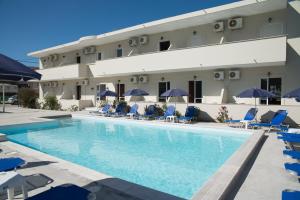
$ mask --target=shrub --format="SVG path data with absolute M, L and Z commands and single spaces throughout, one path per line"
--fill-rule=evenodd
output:
M 74 112 L 79 111 L 79 107 L 77 105 L 73 105 L 68 109 L 72 112 Z
M 48 96 L 44 98 L 44 101 L 42 107 L 41 105 L 42 109 L 51 110 L 60 110 L 61 108 L 61 106 L 58 101 L 56 97 L 57 96 Z
M 182 116 L 182 114 L 177 110 L 176 109 L 175 115 L 178 117 Z
M 228 113 L 228 110 L 226 106 L 221 106 L 221 108 L 219 110 L 217 120 L 222 123 L 226 122 L 224 121 L 226 120 L 230 120 Z
M 35 90 L 28 88 L 21 88 L 19 91 L 19 104 L 23 107 L 30 108 L 34 108 L 34 109 L 39 107 L 37 102 L 38 96 L 37 92 Z

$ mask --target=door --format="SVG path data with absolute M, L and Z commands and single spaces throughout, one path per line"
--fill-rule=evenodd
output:
M 169 81 L 167 82 L 159 82 L 158 89 L 159 102 L 166 102 L 167 97 L 162 97 L 161 94 L 162 94 L 168 90 L 170 90 L 170 83 Z
M 97 94 L 99 93 L 99 94 L 104 91 L 106 90 L 106 84 L 101 84 L 97 85 Z M 106 100 L 106 97 L 101 97 L 97 95 L 97 99 L 97 101 L 102 100 Z
M 281 92 L 282 82 L 281 78 L 265 78 L 261 79 L 261 89 L 264 89 L 270 92 L 271 92 L 277 96 L 270 98 L 262 98 L 260 102 L 262 103 L 260 104 L 275 105 L 281 105 Z
M 124 101 L 125 99 L 124 92 L 125 94 L 125 84 L 117 84 L 117 92 L 119 101 Z
M 76 100 L 81 100 L 81 85 L 77 85 L 76 88 Z
M 189 100 L 188 98 L 189 103 L 202 103 L 202 81 L 189 81 Z

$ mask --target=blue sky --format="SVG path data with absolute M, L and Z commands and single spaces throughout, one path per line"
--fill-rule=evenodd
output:
M 95 35 L 142 23 L 164 18 L 219 5 L 234 2 L 239 0 L 0 0 L 0 53 L 7 55 L 17 60 L 23 61 L 24 64 L 31 66 L 37 66 L 36 59 L 27 57 L 26 53 L 76 40 L 83 36 L 90 35 Z

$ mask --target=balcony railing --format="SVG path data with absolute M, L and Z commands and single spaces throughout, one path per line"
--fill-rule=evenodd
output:
M 115 75 L 154 73 L 173 71 L 171 72 L 180 71 L 208 69 L 234 67 L 254 67 L 265 66 L 284 65 L 286 58 L 286 36 L 277 36 L 275 37 L 263 38 L 241 41 L 219 44 L 185 48 L 181 49 L 176 49 L 160 52 L 153 52 L 144 54 L 134 55 L 127 57 L 116 58 L 97 61 L 94 65 L 90 65 L 91 74 L 96 77 Z

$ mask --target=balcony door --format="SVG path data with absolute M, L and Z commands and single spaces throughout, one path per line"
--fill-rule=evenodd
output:
M 81 85 L 77 85 L 76 88 L 76 100 L 81 100 Z
M 162 97 L 161 94 L 162 94 L 168 90 L 170 90 L 170 82 L 168 81 L 166 82 L 159 82 L 158 86 L 158 90 L 159 102 L 166 102 L 167 98 L 168 97 Z
M 102 97 L 98 96 L 98 92 L 100 94 L 102 92 L 106 90 L 106 84 L 98 84 L 97 87 L 97 95 L 96 93 L 97 97 L 97 101 L 102 100 L 106 100 L 106 97 Z
M 202 103 L 202 81 L 189 81 L 189 100 L 188 98 L 189 103 Z
M 117 84 L 117 88 L 116 86 L 117 90 L 118 100 L 120 101 L 124 101 L 125 99 L 124 92 L 125 94 L 125 84 L 119 84 L 121 83 Z
M 281 105 L 281 97 L 282 79 L 280 78 L 262 78 L 261 81 L 261 89 L 264 89 L 269 91 L 276 95 L 275 97 L 269 98 L 262 98 L 260 101 L 261 104 L 272 105 Z

